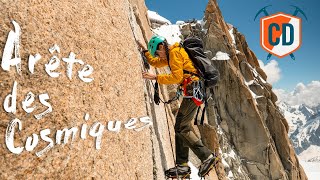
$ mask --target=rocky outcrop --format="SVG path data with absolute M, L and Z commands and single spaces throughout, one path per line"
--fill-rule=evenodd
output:
M 140 179 L 153 179 L 159 163 L 164 160 L 169 164 L 173 157 L 164 157 L 156 154 L 171 148 L 166 146 L 166 142 L 158 143 L 167 137 L 157 138 L 153 126 L 137 129 L 144 126 L 140 118 L 148 116 L 164 123 L 166 119 L 165 108 L 151 110 L 151 104 L 146 93 L 146 87 L 141 75 L 141 58 L 129 22 L 130 14 L 138 14 L 142 26 L 138 38 L 150 37 L 149 24 L 146 14 L 146 8 L 143 0 L 121 1 L 56 1 L 2 1 L 0 7 L 0 56 L 4 62 L 4 51 L 10 31 L 17 33 L 19 29 L 17 23 L 21 29 L 20 39 L 10 45 L 17 46 L 10 57 L 21 58 L 21 74 L 16 73 L 16 66 L 11 66 L 10 71 L 0 70 L 0 95 L 1 99 L 0 128 L 0 179 Z M 14 148 L 22 147 L 24 151 L 15 153 L 8 149 L 10 138 L 5 138 L 10 123 L 15 118 L 19 119 L 21 126 L 19 131 L 17 122 L 12 129 L 14 133 Z M 10 110 L 3 109 L 5 96 L 11 102 L 14 89 L 14 81 L 17 82 L 16 100 L 17 109 L 15 113 Z M 73 141 L 71 135 L 66 144 L 56 139 L 59 130 L 77 128 Z M 35 94 L 35 100 L 29 107 L 37 106 L 33 112 L 27 113 L 23 108 L 22 104 L 28 92 Z M 75 58 L 83 61 L 83 64 L 74 63 L 71 79 L 67 75 L 68 64 L 62 59 L 70 57 L 71 52 L 75 53 Z M 60 60 L 60 66 L 50 72 L 60 72 L 59 77 L 51 77 L 46 70 L 46 65 L 53 56 L 57 57 L 53 64 Z M 95 79 L 88 83 L 80 79 L 77 73 L 89 64 L 93 69 L 93 73 L 87 76 Z M 40 54 L 42 58 L 36 63 L 33 74 L 28 68 L 29 55 L 35 56 L 36 52 Z M 38 138 L 39 142 L 34 149 L 26 149 L 27 137 Z M 137 122 L 129 126 L 136 126 L 136 130 L 124 127 L 130 118 L 137 118 Z M 51 106 L 52 110 L 40 119 L 33 116 L 50 109 L 46 106 Z M 118 132 L 111 131 L 113 127 L 117 127 L 116 123 L 121 125 Z M 58 50 L 51 52 L 47 51 L 55 44 Z M 41 94 L 48 94 L 49 98 L 42 98 L 43 102 L 39 100 Z M 46 147 L 48 151 L 42 154 L 38 153 Z M 87 125 L 86 131 L 82 129 L 83 125 Z M 164 179 L 159 175 L 157 179 Z M 172 155 L 171 151 L 166 154 Z
M 288 130 L 288 125 L 286 121 L 279 111 L 275 103 L 277 99 L 271 88 L 270 84 L 266 83 L 266 75 L 260 67 L 256 57 L 253 52 L 249 49 L 244 37 L 233 27 L 233 31 L 229 31 L 227 24 L 225 23 L 215 0 L 210 0 L 206 10 L 205 16 L 207 29 L 207 34 L 204 39 L 206 48 L 214 55 L 219 51 L 230 54 L 231 61 L 213 61 L 213 63 L 220 71 L 221 79 L 215 90 L 215 98 L 219 110 L 220 120 L 220 125 L 230 144 L 235 150 L 241 160 L 242 167 L 247 170 L 248 177 L 251 179 L 307 179 L 305 174 L 298 161 L 287 134 Z M 235 44 L 231 41 L 235 38 Z
M 46 178 L 67 179 L 164 179 L 164 170 L 175 165 L 174 129 L 175 115 L 180 103 L 154 105 L 153 99 L 153 85 L 151 81 L 142 80 L 141 72 L 146 71 L 135 41 L 147 41 L 152 35 L 145 5 L 143 0 L 105 1 L 16 1 L 13 5 L 10 1 L 2 2 L 0 8 L 0 55 L 2 59 L 0 89 L 1 108 L 0 137 L 0 179 L 42 179 Z M 214 91 L 204 126 L 194 126 L 194 130 L 208 147 L 222 157 L 222 162 L 216 167 L 216 173 L 210 173 L 209 179 L 306 179 L 287 136 L 288 125 L 275 104 L 276 98 L 271 85 L 266 82 L 266 75 L 260 67 L 257 59 L 246 43 L 245 38 L 236 29 L 225 23 L 215 0 L 210 0 L 205 13 L 205 24 L 185 27 L 186 31 L 195 33 L 204 39 L 207 56 L 212 58 L 219 52 L 228 53 L 231 61 L 212 61 L 220 73 L 221 79 Z M 176 86 L 160 86 L 161 98 L 167 100 L 176 94 Z M 170 71 L 165 68 L 155 70 L 151 68 L 150 73 L 166 73 Z M 201 163 L 192 153 L 189 160 L 196 166 Z M 8 67 L 2 62 L 10 62 Z M 32 62 L 36 62 L 33 70 Z M 21 63 L 17 63 L 20 57 Z

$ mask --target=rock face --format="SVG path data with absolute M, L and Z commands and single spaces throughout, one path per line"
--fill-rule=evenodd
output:
M 273 92 L 269 84 L 265 82 L 266 76 L 259 66 L 257 59 L 246 43 L 244 36 L 239 33 L 235 28 L 231 31 L 225 23 L 215 0 L 210 0 L 205 13 L 207 33 L 204 39 L 207 50 L 211 51 L 214 56 L 219 51 L 230 54 L 231 61 L 213 61 L 213 63 L 220 71 L 221 79 L 215 90 L 215 97 L 219 112 L 220 118 L 220 125 L 230 143 L 234 148 L 241 160 L 241 164 L 244 166 L 250 179 L 307 179 L 303 170 L 300 166 L 287 134 L 288 130 L 288 125 L 275 103 L 277 99 Z M 239 174 L 233 170 L 232 170 L 233 174 Z
M 135 40 L 146 41 L 152 36 L 144 0 L 106 1 L 55 1 L 11 1 L 1 2 L 0 29 L 0 55 L 2 62 L 0 88 L 1 109 L 0 118 L 0 179 L 42 179 L 46 178 L 73 179 L 164 179 L 164 170 L 174 166 L 174 117 L 179 105 L 178 101 L 170 105 L 153 105 L 153 87 L 150 81 L 142 80 L 141 72 L 145 70 Z M 208 56 L 212 58 L 219 52 L 228 53 L 231 61 L 212 61 L 221 74 L 221 78 L 209 107 L 205 126 L 194 126 L 195 132 L 201 136 L 205 144 L 213 151 L 220 154 L 223 160 L 216 168 L 216 173 L 211 173 L 209 179 L 307 179 L 298 161 L 287 136 L 288 125 L 275 104 L 276 98 L 269 83 L 265 83 L 266 75 L 260 67 L 254 54 L 249 48 L 243 36 L 225 23 L 215 0 L 210 0 L 205 13 L 206 22 L 203 27 L 207 32 L 197 31 L 198 35 L 203 37 Z M 161 98 L 167 100 L 174 95 L 176 86 L 160 86 Z M 168 69 L 153 69 L 149 72 L 158 73 L 167 73 Z M 200 161 L 191 154 L 190 160 L 195 165 L 199 165 Z M 12 62 L 9 72 L 4 62 Z M 19 71 L 20 65 L 15 63 L 21 58 L 21 72 Z M 30 91 L 36 97 L 33 103 Z M 32 72 L 32 63 L 37 60 Z M 52 46 L 54 51 L 48 51 Z
M 141 61 L 129 21 L 129 16 L 134 13 L 141 16 L 140 22 L 147 30 L 146 8 L 143 0 L 123 1 L 58 1 L 2 1 L 0 7 L 0 56 L 4 62 L 3 54 L 9 31 L 18 32 L 12 23 L 12 19 L 21 27 L 20 44 L 19 48 L 20 53 L 22 70 L 20 76 L 16 71 L 16 66 L 11 66 L 11 71 L 0 70 L 0 95 L 1 99 L 0 128 L 0 179 L 85 179 L 93 178 L 104 179 L 153 179 L 154 163 L 153 145 L 158 141 L 152 138 L 156 134 L 149 125 L 139 131 L 123 127 L 130 118 L 137 118 L 136 128 L 144 126 L 138 118 L 151 115 L 146 108 L 144 90 L 144 82 L 141 75 Z M 19 154 L 15 154 L 8 150 L 5 137 L 10 121 L 16 118 L 21 121 L 21 130 L 18 129 L 18 123 L 14 128 L 14 148 L 21 147 L 25 149 Z M 12 93 L 14 81 L 17 81 L 17 109 L 15 113 L 5 111 L 3 102 L 6 96 Z M 57 130 L 73 127 L 77 128 L 74 141 L 71 142 L 71 135 L 67 144 L 56 143 Z M 59 67 L 51 71 L 62 73 L 56 78 L 50 77 L 45 70 L 45 66 L 54 55 L 61 61 Z M 76 59 L 81 59 L 85 64 L 73 63 L 72 80 L 67 77 L 67 63 L 62 60 L 69 57 L 70 52 L 74 52 Z M 30 90 L 35 96 L 35 101 L 29 107 L 36 105 L 35 111 L 27 114 L 22 107 L 22 102 Z M 77 72 L 88 64 L 94 69 L 89 78 L 94 78 L 93 82 L 87 83 L 78 78 Z M 45 100 L 52 106 L 52 111 L 38 121 L 34 116 L 48 109 L 39 99 L 39 95 L 47 93 L 50 98 Z M 32 133 L 39 137 L 39 142 L 33 150 L 27 151 L 25 147 L 27 137 L 32 137 Z M 36 63 L 33 75 L 28 69 L 29 56 L 37 53 L 41 54 L 41 59 Z M 96 136 L 104 125 L 101 143 L 101 149 L 96 149 Z M 110 130 L 114 125 L 107 123 L 111 121 L 122 123 L 118 133 Z M 87 124 L 86 139 L 80 139 L 81 124 Z M 51 53 L 47 50 L 55 44 L 60 47 L 60 53 L 56 51 Z M 39 157 L 35 154 L 49 145 L 49 150 Z M 48 137 L 40 138 L 40 132 L 45 133 L 44 129 L 50 129 Z M 158 113 L 165 116 L 164 109 Z M 146 35 L 151 36 L 149 30 Z M 141 39 L 144 34 L 140 33 Z M 101 123 L 93 126 L 97 122 Z

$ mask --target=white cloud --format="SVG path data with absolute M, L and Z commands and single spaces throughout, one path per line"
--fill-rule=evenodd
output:
M 271 84 L 273 84 L 280 80 L 281 76 L 281 70 L 278 65 L 278 62 L 274 60 L 272 60 L 268 63 L 266 65 L 262 62 L 264 61 L 258 60 L 260 66 L 264 71 L 267 75 L 267 81 Z
M 303 83 L 298 83 L 295 88 L 292 92 L 286 92 L 285 90 L 281 89 L 275 89 L 273 90 L 276 94 L 278 96 L 278 100 L 286 102 L 290 105 L 296 105 L 305 104 L 309 106 L 315 106 L 319 104 L 320 104 L 320 81 L 313 81 L 305 86 Z

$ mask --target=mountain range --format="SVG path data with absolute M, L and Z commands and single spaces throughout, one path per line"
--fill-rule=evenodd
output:
M 320 162 L 320 104 L 316 106 L 311 107 L 305 104 L 291 106 L 285 102 L 278 102 L 278 106 L 281 112 L 285 117 L 288 122 L 289 130 L 288 134 L 291 140 L 295 150 L 300 159 L 310 162 Z

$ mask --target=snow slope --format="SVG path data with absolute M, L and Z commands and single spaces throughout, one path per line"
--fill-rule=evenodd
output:
M 320 179 L 320 114 L 319 109 L 320 105 L 314 107 L 310 107 L 304 104 L 292 106 L 284 102 L 279 102 L 278 106 L 281 112 L 285 117 L 289 125 L 289 135 L 299 159 L 301 164 L 305 171 L 309 180 L 316 180 Z
M 320 163 L 320 148 L 319 146 L 311 145 L 310 147 L 299 154 L 299 160 L 301 160 L 307 162 L 316 162 Z
M 171 24 L 171 22 L 167 19 L 159 15 L 157 12 L 148 10 L 147 12 L 148 16 L 148 19 L 149 17 L 150 21 L 154 21 L 160 24 Z
M 309 180 L 319 180 L 320 178 L 320 163 L 310 162 L 300 161 L 300 163 L 304 169 L 307 176 Z
M 279 102 L 278 105 L 279 109 L 286 119 L 289 125 L 289 136 L 294 132 L 295 132 L 298 127 L 301 127 L 307 123 L 307 119 L 311 117 L 314 113 L 314 111 L 310 108 L 305 105 L 291 106 L 288 104 L 284 102 Z

